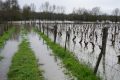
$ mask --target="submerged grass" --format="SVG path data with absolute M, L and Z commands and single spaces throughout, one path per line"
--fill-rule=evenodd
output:
M 1 57 L 0 55 L 0 62 L 3 58 L 2 55 Z
M 61 59 L 63 63 L 65 68 L 72 73 L 72 75 L 76 77 L 77 79 L 78 80 L 100 80 L 100 78 L 94 74 L 92 69 L 85 64 L 80 63 L 74 56 L 73 53 L 68 50 L 64 51 L 66 50 L 58 44 L 56 44 L 52 41 L 47 36 L 40 32 L 38 32 L 42 38 L 46 41 L 47 44 L 52 50 L 55 55 L 56 56 L 57 56 Z
M 34 52 L 30 49 L 29 44 L 25 38 L 19 46 L 19 49 L 15 55 L 13 57 L 12 64 L 8 73 L 8 80 L 43 80 L 43 78 L 41 72 L 38 67 L 37 61 L 35 57 Z
M 15 31 L 15 28 L 12 28 L 8 30 L 9 31 L 4 32 L 2 36 L 0 36 L 0 47 L 1 49 L 4 45 L 5 41 L 9 39 L 10 35 Z M 0 55 L 0 62 L 3 58 L 2 55 L 1 57 Z
M 13 31 L 14 33 L 15 29 L 16 28 L 12 28 L 6 32 L 3 32 L 5 33 L 1 36 L 0 37 L 0 47 L 2 47 L 3 46 L 5 41 L 8 39 L 9 39 L 9 38 Z

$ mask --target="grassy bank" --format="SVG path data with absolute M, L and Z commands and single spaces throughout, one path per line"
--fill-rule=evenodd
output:
M 13 31 L 14 33 L 15 28 L 13 28 L 9 29 L 7 32 L 3 32 L 5 33 L 1 36 L 0 37 L 0 47 L 2 47 L 3 46 L 5 41 L 9 39 L 9 38 L 12 33 Z
M 71 52 L 67 50 L 65 52 L 65 49 L 58 44 L 54 44 L 54 42 L 45 35 L 43 33 L 39 32 L 38 32 L 42 38 L 46 41 L 47 44 L 52 50 L 55 55 L 56 56 L 57 56 L 61 59 L 63 63 L 65 68 L 72 73 L 72 75 L 76 77 L 77 79 L 78 80 L 100 80 L 100 78 L 93 73 L 93 70 L 86 65 L 85 64 L 81 64 L 73 55 L 73 53 L 71 53 Z
M 25 40 L 24 39 L 20 45 L 19 44 L 19 49 L 13 57 L 12 64 L 8 73 L 8 80 L 43 80 L 43 78 L 41 72 L 38 67 L 37 61 L 33 52 L 29 46 L 29 42 L 28 42 Z

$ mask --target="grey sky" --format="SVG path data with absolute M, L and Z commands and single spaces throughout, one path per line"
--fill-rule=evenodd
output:
M 92 8 L 97 6 L 100 7 L 102 8 L 100 9 L 104 12 L 108 12 L 106 13 L 110 14 L 112 10 L 116 8 L 120 8 L 120 0 L 18 0 L 20 5 L 21 5 L 21 7 L 26 4 L 31 5 L 29 4 L 34 3 L 36 5 L 37 11 L 38 11 L 41 4 L 47 1 L 51 4 L 55 4 L 60 6 L 64 6 L 66 10 L 66 13 L 68 13 L 72 12 L 73 8 L 79 8 L 80 7 L 81 8 L 92 9 Z

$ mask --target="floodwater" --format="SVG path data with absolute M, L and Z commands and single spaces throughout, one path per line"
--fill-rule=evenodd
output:
M 101 76 L 103 79 L 104 80 L 120 80 L 120 63 L 117 56 L 120 55 L 120 24 L 116 25 L 117 27 L 116 34 L 115 31 L 115 25 L 113 24 L 109 24 L 105 25 L 101 24 L 97 24 L 95 25 L 91 23 L 92 24 L 58 24 L 57 37 L 56 42 L 62 46 L 65 47 L 65 41 L 68 50 L 69 50 L 74 53 L 74 54 L 79 61 L 84 63 L 88 65 L 90 67 L 94 69 L 99 55 L 101 51 L 102 39 L 102 30 L 103 26 L 109 26 L 107 42 L 106 48 L 106 52 L 105 56 L 102 57 L 98 70 L 97 74 Z M 38 34 L 32 32 L 30 33 L 29 33 L 27 37 L 30 42 L 32 50 L 34 51 L 39 65 L 43 72 L 43 76 L 45 77 L 45 80 L 76 80 L 69 77 L 70 76 L 63 74 L 65 73 L 65 69 L 61 68 L 62 66 L 60 60 L 53 55 L 51 50 L 49 48 L 45 42 Z M 7 73 L 9 69 L 9 67 L 11 63 L 12 57 L 17 50 L 20 42 L 20 38 L 17 33 L 14 33 L 15 35 L 13 35 L 7 42 L 6 40 L 5 46 L 1 49 L 0 50 L 0 56 L 4 57 L 0 63 L 0 80 L 7 80 Z M 54 39 L 54 34 L 53 29 L 49 29 L 48 31 L 48 35 L 53 41 Z M 70 40 L 69 40 L 66 42 L 66 31 L 68 31 L 69 29 L 70 27 Z M 41 30 L 43 31 L 43 26 L 41 23 L 40 27 L 37 23 L 36 26 L 39 30 L 41 26 Z M 50 24 L 48 25 L 47 25 L 49 28 L 55 26 Z M 30 31 L 31 30 L 30 27 L 26 27 L 26 29 Z M 45 28 L 45 32 L 47 35 L 47 31 L 46 28 Z M 44 23 L 44 27 L 46 27 L 46 25 Z M 75 38 L 74 40 L 73 42 L 73 38 Z M 76 35 L 76 39 L 75 37 Z M 81 44 L 80 42 L 81 40 Z
M 106 49 L 106 53 L 105 56 L 102 57 L 98 70 L 98 75 L 100 75 L 103 79 L 104 80 L 119 80 L 120 76 L 120 62 L 118 62 L 118 57 L 116 56 L 120 55 L 120 31 L 119 31 L 120 26 L 118 23 L 117 25 L 113 24 L 58 24 L 57 26 L 58 28 L 57 33 L 57 37 L 56 42 L 62 46 L 65 47 L 66 33 L 67 30 L 68 32 L 70 27 L 70 40 L 67 41 L 66 45 L 68 50 L 69 50 L 74 53 L 74 54 L 79 61 L 84 63 L 88 65 L 90 67 L 94 69 L 99 55 L 101 51 L 102 41 L 102 28 L 106 26 L 108 26 L 109 27 L 108 34 Z M 42 32 L 43 30 L 41 26 L 43 25 L 49 27 L 48 34 L 51 39 L 54 40 L 54 34 L 53 30 L 51 30 L 50 26 L 54 26 L 54 24 L 45 25 L 46 24 L 41 24 L 40 26 L 38 25 L 36 26 L 41 27 Z M 45 33 L 47 36 L 47 28 L 45 28 Z M 115 30 L 115 26 L 117 26 L 116 34 L 115 32 L 114 34 Z M 73 38 L 76 36 L 75 40 L 73 42 Z M 61 34 L 58 33 L 61 32 Z M 86 43 L 87 45 L 84 44 Z M 94 45 L 94 50 L 93 48 Z M 94 37 L 93 35 L 94 33 Z M 114 38 L 115 36 L 115 40 Z M 80 42 L 81 40 L 81 44 Z M 92 44 L 93 42 L 93 46 Z
M 51 50 L 49 48 L 45 43 L 42 38 L 39 37 L 39 35 L 33 32 L 31 32 L 31 27 L 27 27 L 29 26 L 23 28 L 28 31 L 28 34 L 23 37 L 28 38 L 28 41 L 29 39 L 31 45 L 31 49 L 35 52 L 36 57 L 38 61 L 38 63 L 45 79 L 46 80 L 70 80 L 74 78 L 67 75 L 65 75 L 66 69 L 63 68 L 63 65 L 62 65 L 60 60 L 53 55 Z M 13 55 L 16 53 L 19 47 L 20 41 L 21 43 L 22 37 L 24 35 L 20 36 L 20 27 L 16 27 L 18 28 L 14 34 L 9 38 L 4 45 L 4 47 L 0 49 L 0 56 L 4 57 L 0 62 L 0 80 L 7 80 L 7 74 L 9 70 L 9 66 L 10 67 Z M 20 26 L 23 27 L 23 25 Z
M 20 36 L 19 36 L 15 34 L 13 35 L 12 36 L 8 41 L 7 40 L 4 46 L 1 50 L 0 52 L 0 56 L 4 57 L 3 58 L 0 62 L 0 80 L 7 80 L 7 74 L 9 70 L 9 68 L 11 64 L 12 58 L 15 53 L 16 51 L 17 53 L 18 48 L 19 43 L 20 45 Z
M 29 35 L 29 40 L 31 44 L 31 47 L 35 53 L 37 60 L 38 58 L 38 62 L 40 65 L 40 67 L 43 71 L 43 75 L 45 79 L 46 80 L 71 80 L 68 76 L 64 74 L 62 67 L 61 69 L 60 61 L 54 56 L 53 56 L 52 52 L 49 48 L 45 43 L 42 38 L 37 35 L 38 34 L 32 33 L 30 34 Z

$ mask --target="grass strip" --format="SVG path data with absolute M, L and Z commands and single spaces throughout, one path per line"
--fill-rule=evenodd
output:
M 72 75 L 76 77 L 77 79 L 78 80 L 100 80 L 100 77 L 95 75 L 93 72 L 93 70 L 85 64 L 81 63 L 74 57 L 73 53 L 68 50 L 64 51 L 66 50 L 58 44 L 55 44 L 52 40 L 42 33 L 40 32 L 38 32 L 42 38 L 46 41 L 47 44 L 52 50 L 55 55 L 55 56 L 59 57 L 62 61 L 64 65 L 65 68 L 72 73 Z
M 3 46 L 5 41 L 9 39 L 9 38 L 13 31 L 14 33 L 15 29 L 15 28 L 12 27 L 12 28 L 5 32 L 4 33 L 1 37 L 0 35 L 0 48 Z
M 19 49 L 13 57 L 12 62 L 12 64 L 8 73 L 8 80 L 43 80 L 43 78 L 41 72 L 38 67 L 39 67 L 37 63 L 37 61 L 35 57 L 34 53 L 29 46 L 29 42 L 26 42 L 28 41 L 24 39 L 20 45 L 19 44 Z
M 0 55 L 0 62 L 3 58 L 2 55 L 1 57 Z

